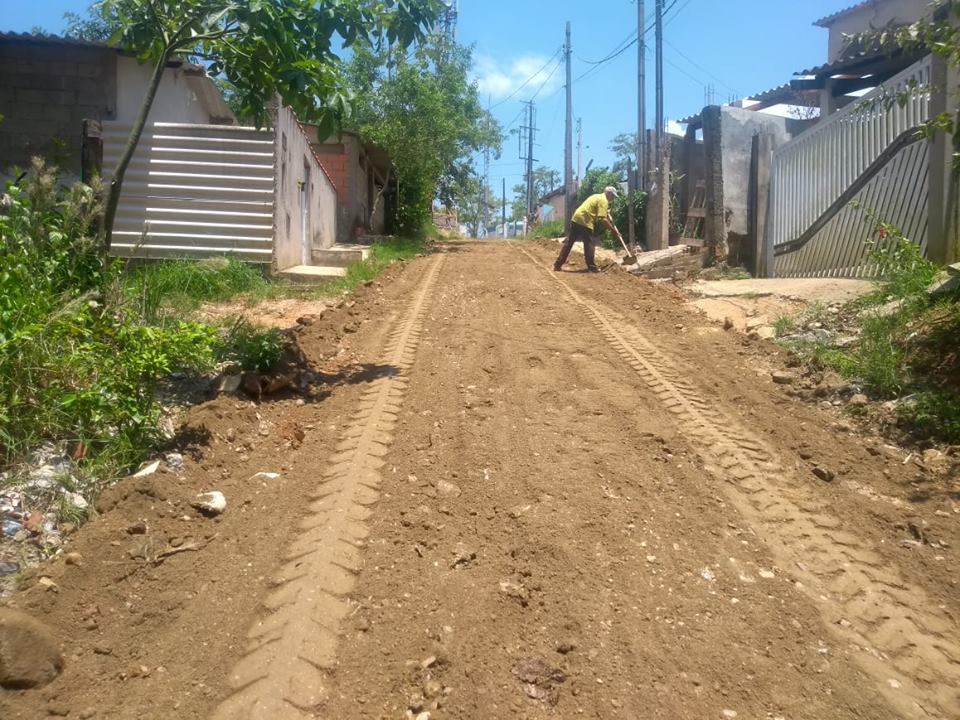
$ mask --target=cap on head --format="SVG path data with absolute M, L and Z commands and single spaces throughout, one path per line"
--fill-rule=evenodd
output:
M 608 186 L 604 189 L 604 193 L 608 195 L 612 195 L 614 197 L 619 197 L 619 191 L 613 186 Z

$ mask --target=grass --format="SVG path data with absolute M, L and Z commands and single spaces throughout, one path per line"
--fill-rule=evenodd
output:
M 413 259 L 427 250 L 426 244 L 422 240 L 397 238 L 373 245 L 368 259 L 347 266 L 346 276 L 333 280 L 318 287 L 315 292 L 321 296 L 339 295 L 351 292 L 365 283 L 372 281 L 392 264 L 396 261 Z
M 848 305 L 843 312 L 835 315 L 823 306 L 813 305 L 799 318 L 780 317 L 774 325 L 778 337 L 784 338 L 812 325 L 843 332 L 845 319 L 857 318 L 859 334 L 855 345 L 841 348 L 824 341 L 784 342 L 804 365 L 818 369 L 833 369 L 843 376 L 862 385 L 869 394 L 878 399 L 894 399 L 900 427 L 921 440 L 960 443 L 960 345 L 960 295 L 936 299 L 928 296 L 927 289 L 940 273 L 939 268 L 923 258 L 919 248 L 886 225 L 884 235 L 893 239 L 882 249 L 874 249 L 870 258 L 881 274 L 875 292 Z
M 563 220 L 554 220 L 542 224 L 534 228 L 531 234 L 532 239 L 551 239 L 565 236 L 565 224 Z

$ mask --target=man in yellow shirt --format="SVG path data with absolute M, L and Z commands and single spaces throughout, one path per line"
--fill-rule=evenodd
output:
M 583 242 L 585 258 L 588 272 L 599 272 L 595 262 L 595 237 L 601 230 L 601 223 L 622 240 L 620 232 L 610 219 L 610 203 L 619 196 L 616 188 L 609 186 L 600 194 L 593 195 L 585 200 L 573 215 L 570 232 L 554 265 L 554 270 L 559 272 L 566 261 L 575 243 L 579 241 Z

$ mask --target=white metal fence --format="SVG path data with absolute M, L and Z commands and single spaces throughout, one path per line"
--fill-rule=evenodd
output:
M 767 239 L 774 262 L 774 275 L 782 277 L 849 277 L 870 275 L 867 262 L 871 239 L 878 239 L 862 210 L 847 206 L 800 248 L 784 254 L 784 247 L 805 233 L 901 134 L 929 120 L 929 92 L 932 62 L 929 56 L 858 101 L 829 117 L 775 152 L 771 172 L 770 212 Z M 928 216 L 928 144 L 920 141 L 901 150 L 855 198 L 862 207 L 875 211 L 878 217 L 901 228 L 906 236 L 926 247 Z M 894 101 L 897 93 L 911 87 L 918 88 L 904 105 Z
M 112 252 L 118 256 L 155 259 L 175 257 L 204 257 L 230 255 L 246 261 L 270 263 L 273 255 L 274 219 L 274 137 L 272 132 L 233 126 L 154 123 L 147 127 L 125 178 L 113 234 Z M 130 131 L 128 123 L 104 122 L 103 127 L 103 160 L 104 178 L 107 183 Z

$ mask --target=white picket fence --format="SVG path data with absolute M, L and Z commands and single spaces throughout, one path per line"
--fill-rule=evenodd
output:
M 270 264 L 273 254 L 275 185 L 274 180 L 275 152 L 273 132 L 233 126 L 158 123 L 147 126 L 126 176 L 113 234 L 112 253 L 122 257 L 149 258 L 232 256 L 245 261 Z M 130 131 L 129 124 L 106 122 L 102 125 L 104 178 L 107 183 Z
M 779 277 L 860 277 L 872 274 L 868 259 L 870 241 L 880 239 L 862 210 L 847 206 L 801 248 L 783 255 L 783 247 L 802 235 L 903 132 L 920 126 L 929 119 L 932 60 L 928 57 L 842 110 L 829 117 L 775 152 L 771 172 L 770 210 L 767 240 L 774 262 L 773 273 Z M 874 211 L 878 217 L 901 228 L 906 236 L 926 248 L 928 221 L 928 143 L 918 141 L 899 152 L 856 198 L 861 207 Z M 898 93 L 909 88 L 917 88 L 903 105 L 892 100 Z

